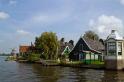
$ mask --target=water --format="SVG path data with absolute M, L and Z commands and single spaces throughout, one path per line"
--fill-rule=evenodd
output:
M 124 72 L 122 71 L 108 71 L 102 70 L 86 69 L 78 68 L 62 67 L 43 67 L 37 64 L 25 64 L 21 63 L 4 61 L 5 57 L 0 57 L 0 82 L 106 82 L 110 81 L 111 82 L 122 82 L 120 81 L 124 82 Z

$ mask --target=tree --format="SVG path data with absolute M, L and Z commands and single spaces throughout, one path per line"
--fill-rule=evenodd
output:
M 44 57 L 46 59 L 56 59 L 58 55 L 59 42 L 57 37 L 56 34 L 57 33 L 49 32 L 46 32 L 42 33 L 40 37 L 36 37 L 35 42 L 35 47 L 40 50 L 42 50 L 38 52 L 41 53 L 43 54 L 41 54 L 43 58 Z
M 99 40 L 99 36 L 94 32 L 90 30 L 88 31 L 86 31 L 83 37 L 86 38 L 94 40 Z
M 41 54 L 42 52 L 42 48 L 41 47 L 43 46 L 40 45 L 40 41 L 39 37 L 36 37 L 35 40 L 35 53 L 37 53 Z

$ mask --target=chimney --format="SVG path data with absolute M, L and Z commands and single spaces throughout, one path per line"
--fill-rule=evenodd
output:
M 116 30 L 112 30 L 111 33 L 115 33 Z

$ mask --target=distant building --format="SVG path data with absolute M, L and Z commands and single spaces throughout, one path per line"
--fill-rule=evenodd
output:
M 23 45 L 19 46 L 19 53 L 21 54 L 25 54 L 29 52 L 31 48 L 31 46 L 24 46 L 26 45 L 22 46 Z
M 118 70 L 119 69 L 123 69 L 124 67 L 124 40 L 122 36 L 120 36 L 116 30 L 112 30 L 110 35 L 107 37 L 106 42 L 106 50 L 105 63 L 105 67 L 108 69 L 114 69 Z
M 72 40 L 71 40 L 68 42 L 64 42 L 64 40 L 62 40 L 61 42 L 60 40 L 60 45 L 59 54 L 60 56 L 65 55 L 69 54 L 68 55 L 69 55 L 70 51 L 71 52 L 74 46 L 74 44 Z
M 31 45 L 20 45 L 19 48 L 19 54 L 23 54 L 21 55 L 26 54 L 33 52 L 37 52 L 35 53 L 39 52 L 42 52 L 42 49 L 37 49 L 34 45 L 34 43 L 33 45 L 31 41 Z
M 11 54 L 11 56 L 16 57 L 17 57 L 16 50 L 14 49 L 12 49 Z
M 76 61 L 93 60 L 101 60 L 102 61 L 103 60 L 103 56 L 105 51 L 105 47 L 100 41 L 92 40 L 87 38 L 83 38 L 83 36 L 81 36 L 75 46 L 70 53 L 69 58 L 71 59 L 69 60 Z

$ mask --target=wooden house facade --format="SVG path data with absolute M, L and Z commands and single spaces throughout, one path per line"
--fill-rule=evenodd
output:
M 84 38 L 81 36 L 74 48 L 72 50 L 69 55 L 69 59 L 72 61 L 76 61 L 91 60 L 103 60 L 103 56 L 105 48 L 105 47 L 101 42 L 93 40 L 86 38 Z

